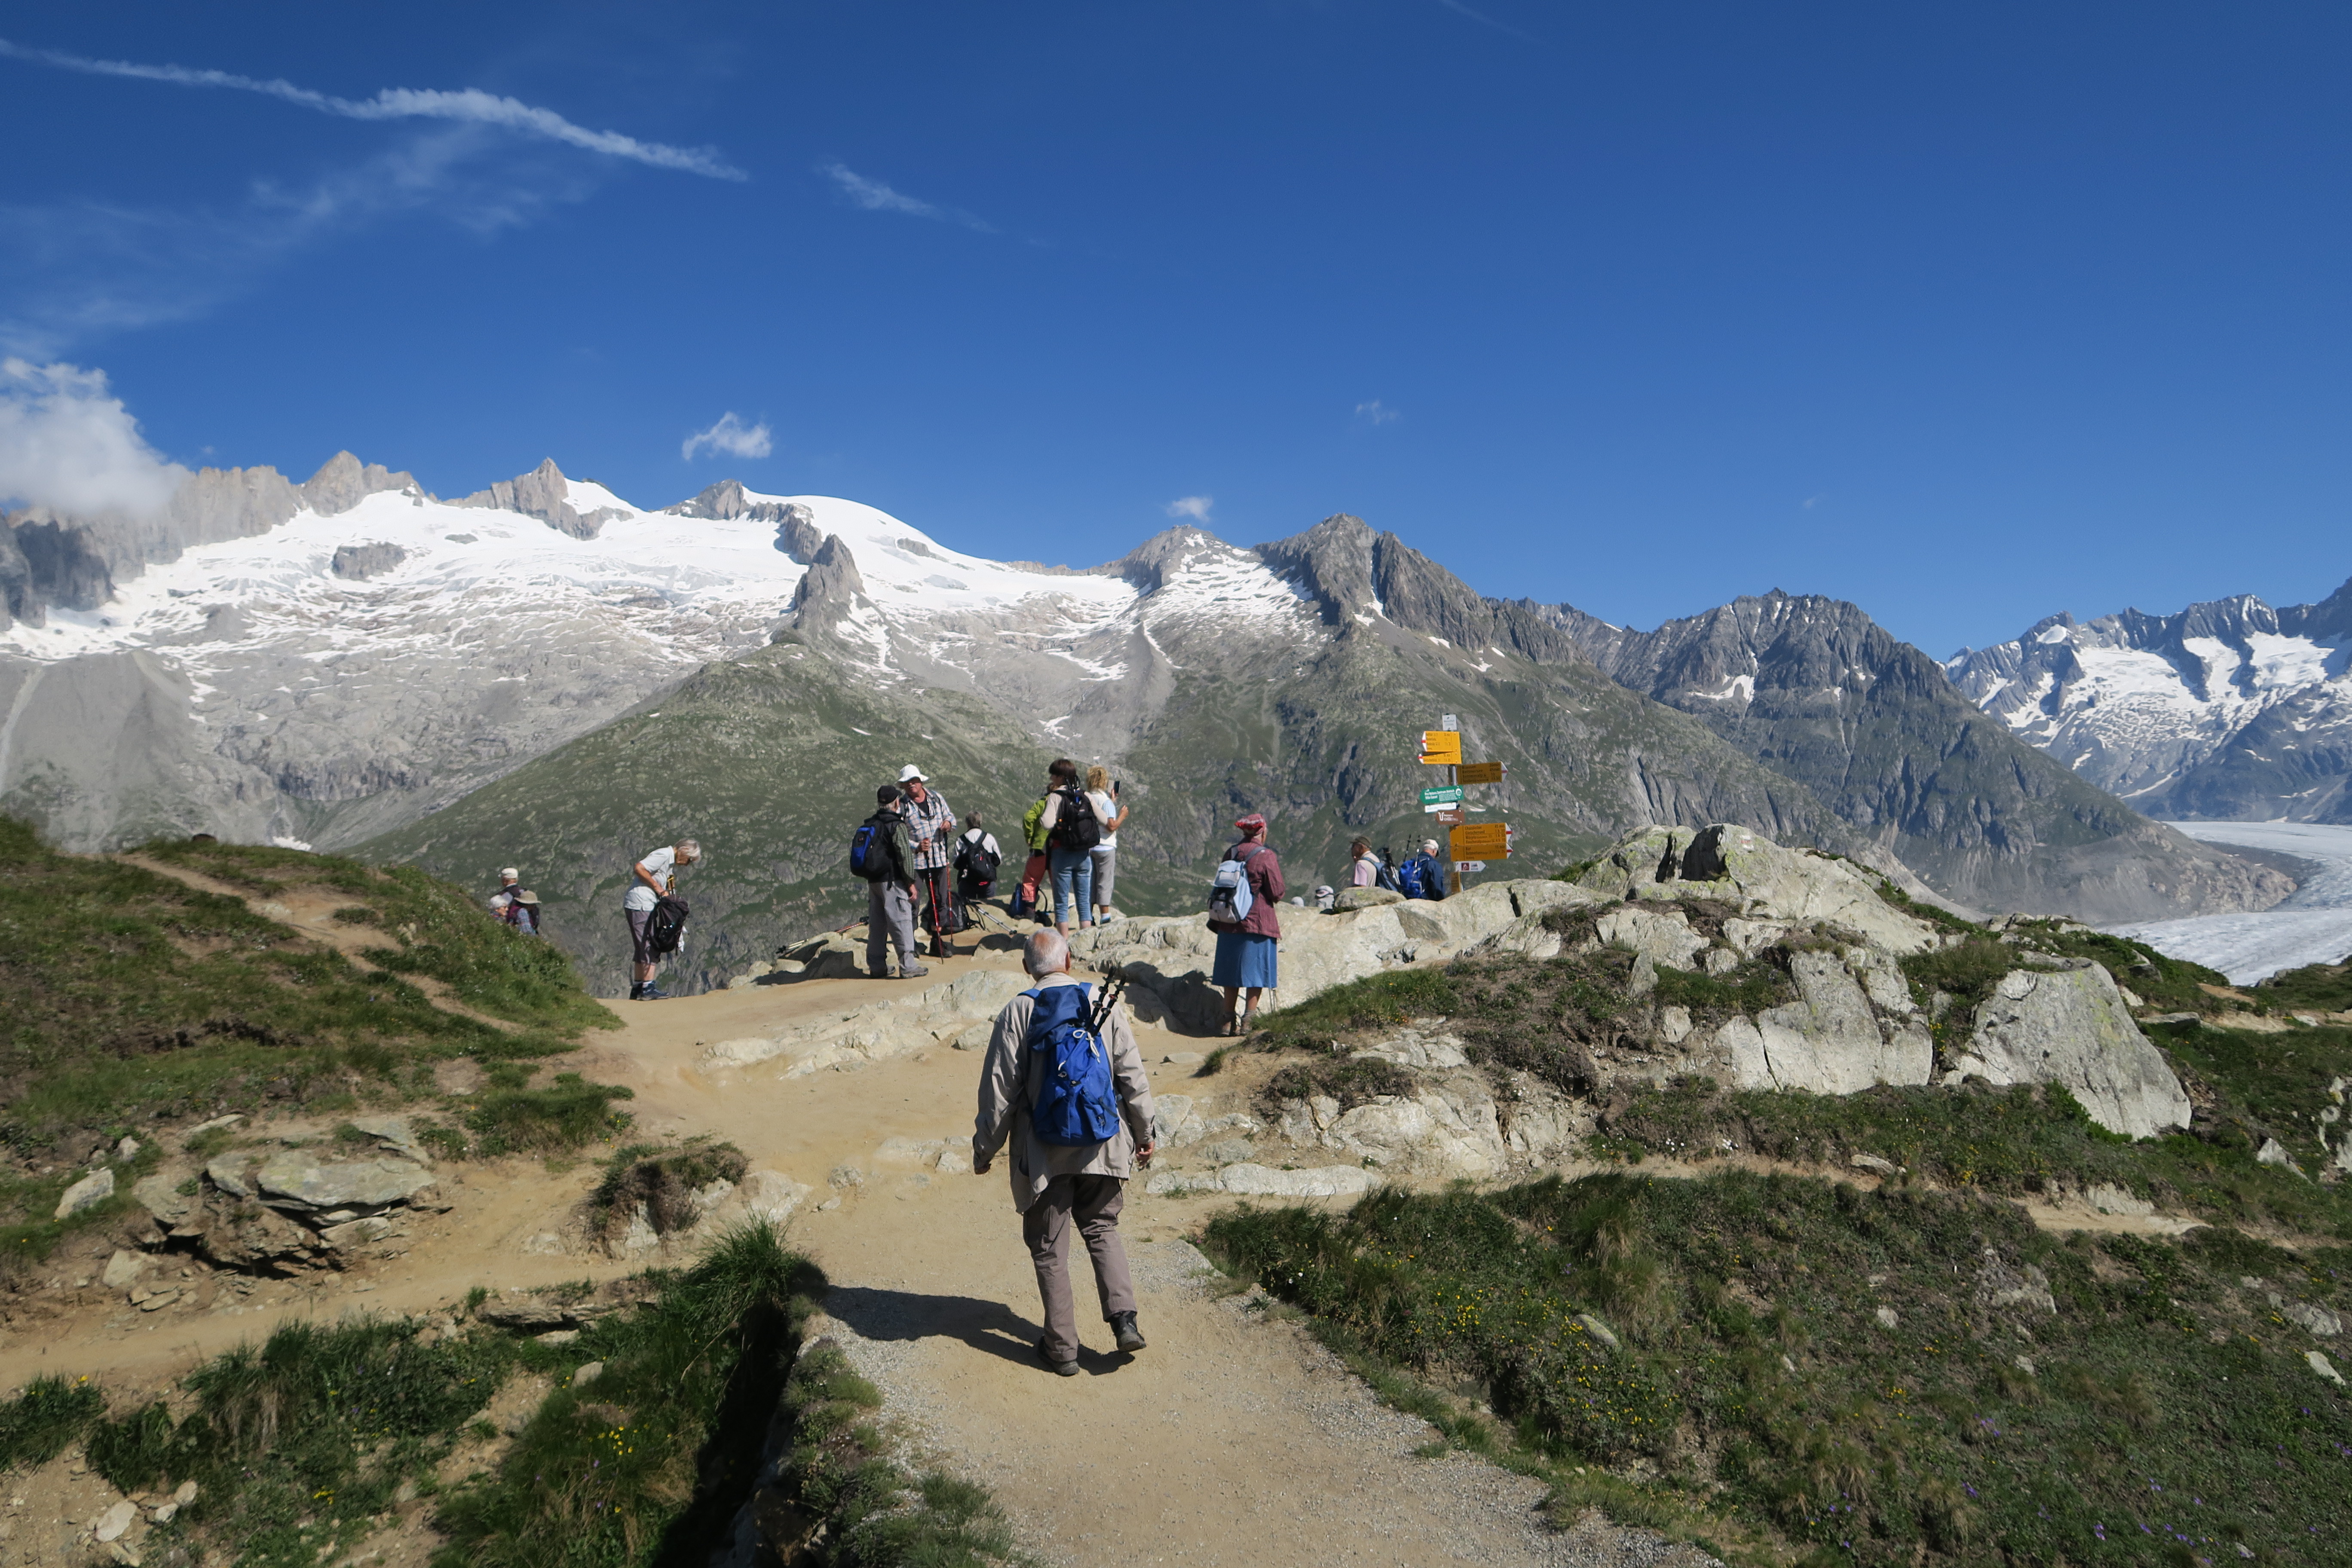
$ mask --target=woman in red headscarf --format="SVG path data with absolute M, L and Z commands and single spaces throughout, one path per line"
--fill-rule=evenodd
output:
M 1263 990 L 1277 988 L 1278 903 L 1286 890 L 1277 856 L 1266 844 L 1267 822 L 1262 815 L 1252 811 L 1233 824 L 1244 836 L 1225 853 L 1224 860 L 1242 862 L 1253 901 L 1239 921 L 1210 921 L 1210 928 L 1218 937 L 1211 984 L 1223 988 L 1225 1007 L 1224 1035 L 1238 1035 L 1253 1026 Z M 1244 989 L 1247 994 L 1247 1012 L 1237 1015 L 1237 1003 Z

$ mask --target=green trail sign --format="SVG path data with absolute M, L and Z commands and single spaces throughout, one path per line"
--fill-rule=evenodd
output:
M 1465 798 L 1465 790 L 1458 785 L 1424 788 L 1420 792 L 1421 802 L 1424 811 L 1462 803 Z

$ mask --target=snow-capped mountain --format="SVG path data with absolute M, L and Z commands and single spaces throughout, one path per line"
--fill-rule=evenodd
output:
M 1057 659 L 1135 590 L 1120 579 L 1005 565 L 958 554 L 875 509 L 828 497 L 762 497 L 726 484 L 664 511 L 639 508 L 592 480 L 566 479 L 552 464 L 458 502 L 437 501 L 404 476 L 363 469 L 346 455 L 328 468 L 373 475 L 376 489 L 338 496 L 267 474 L 263 525 L 185 545 L 167 538 L 153 560 L 139 561 L 100 521 L 68 537 L 96 579 L 58 602 L 26 595 L 0 639 L 0 807 L 32 814 L 58 842 L 84 848 L 169 829 L 346 845 L 391 828 L 603 723 L 708 663 L 766 645 L 830 536 L 856 565 L 863 595 L 842 626 L 874 642 L 880 673 L 908 678 L 879 634 L 912 616 L 950 628 L 914 641 L 952 668 L 960 620 L 1016 607 L 1039 658 Z M 1256 592 L 1297 602 L 1262 571 Z
M 2164 617 L 2132 610 L 2080 624 L 2064 613 L 2042 620 L 2014 641 L 1960 653 L 1945 666 L 1961 690 L 2019 734 L 2149 816 L 2171 818 L 2352 822 L 2352 582 L 2323 602 L 2274 609 L 2251 595 L 2204 603 Z

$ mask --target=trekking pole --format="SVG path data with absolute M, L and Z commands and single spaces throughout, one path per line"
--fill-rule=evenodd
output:
M 1109 1019 L 1127 985 L 1127 979 L 1123 973 L 1115 973 L 1104 984 L 1088 1017 L 1088 1030 L 1099 1038 L 1102 1027 Z
M 934 956 L 944 959 L 948 954 L 947 934 L 944 931 L 939 906 L 938 890 L 938 879 L 932 873 L 933 868 L 924 868 L 924 880 L 929 898 L 935 943 Z

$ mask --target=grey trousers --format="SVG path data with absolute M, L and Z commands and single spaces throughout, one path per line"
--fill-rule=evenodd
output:
M 911 899 L 908 886 L 885 879 L 869 883 L 868 936 L 866 945 L 866 962 L 869 973 L 877 978 L 887 976 L 886 942 L 896 948 L 901 971 L 916 963 L 917 946 Z
M 1079 1349 L 1068 1270 L 1068 1241 L 1073 1224 L 1083 1237 L 1091 1261 L 1104 1320 L 1136 1308 L 1134 1290 L 1117 1221 L 1123 1205 L 1123 1180 L 1107 1175 L 1055 1176 L 1024 1215 L 1024 1238 L 1033 1256 L 1045 1321 L 1045 1346 L 1047 1358 L 1058 1362 L 1075 1361 Z

